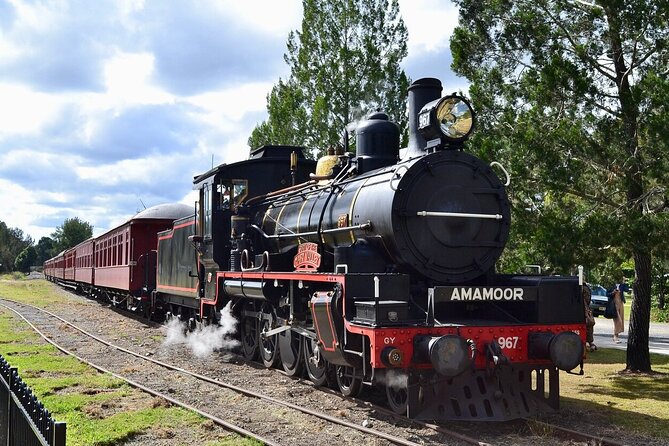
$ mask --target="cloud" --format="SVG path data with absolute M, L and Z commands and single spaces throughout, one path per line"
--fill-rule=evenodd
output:
M 93 158 L 102 162 L 139 159 L 148 154 L 158 154 L 166 158 L 169 154 L 190 153 L 198 144 L 198 136 L 202 131 L 204 126 L 195 118 L 200 111 L 186 103 L 176 103 L 172 104 L 140 106 L 128 108 L 117 115 L 107 116 L 107 119 L 100 120 L 88 140 L 86 157 Z
M 59 99 L 45 93 L 33 91 L 23 85 L 9 84 L 0 82 L 0 96 L 2 103 L 0 107 L 0 138 L 8 135 L 29 134 L 39 131 L 46 122 L 55 119 L 61 105 Z
M 57 154 L 40 152 L 33 150 L 23 150 L 19 149 L 10 151 L 3 156 L 3 161 L 0 165 L 0 175 L 4 178 L 11 180 L 17 184 L 27 187 L 31 185 L 41 187 L 45 186 L 47 190 L 56 191 L 67 190 L 68 183 L 72 181 L 70 173 L 72 165 L 72 160 L 68 158 L 63 158 Z
M 462 90 L 466 93 L 469 87 L 469 82 L 464 78 L 456 75 L 449 69 L 453 59 L 449 48 L 444 48 L 427 52 L 419 53 L 415 55 L 410 54 L 401 64 L 407 74 L 413 81 L 425 77 L 432 77 L 437 78 L 442 82 L 443 88 L 442 94 L 448 94 Z
M 401 15 L 409 31 L 408 49 L 410 55 L 419 55 L 425 52 L 429 53 L 442 50 L 449 47 L 449 39 L 458 21 L 458 8 L 449 1 L 439 0 L 399 0 Z
M 266 118 L 266 96 L 280 76 L 285 78 L 289 71 L 283 60 L 288 31 L 300 28 L 302 12 L 300 0 L 169 0 L 34 0 L 0 0 L 0 193 L 0 220 L 37 238 L 50 234 L 67 218 L 77 216 L 94 225 L 95 235 L 125 221 L 144 207 L 170 202 L 193 203 L 192 178 L 220 163 L 239 161 L 248 158 L 247 138 L 255 125 Z M 450 3 L 439 0 L 401 0 L 401 11 L 409 30 L 409 57 L 402 63 L 411 78 L 430 76 L 441 78 L 448 93 L 460 79 L 451 76 L 448 38 L 457 13 Z
M 14 6 L 5 0 L 0 0 L 0 28 L 4 29 L 8 29 L 15 19 L 16 13 Z
M 155 60 L 154 78 L 158 84 L 172 93 L 180 95 L 192 95 L 229 85 L 258 80 L 274 79 L 276 73 L 283 65 L 282 55 L 285 48 L 285 39 L 277 39 L 275 35 L 255 28 L 254 24 L 224 13 L 225 9 L 197 7 L 204 2 L 155 2 L 148 2 L 143 10 L 136 16 L 136 20 L 142 23 L 146 50 L 154 54 Z
M 112 0 L 91 2 L 82 0 L 74 2 L 60 2 L 55 4 L 48 2 L 13 2 L 14 18 L 2 37 L 4 45 L 12 49 L 0 67 L 0 79 L 19 82 L 44 92 L 83 91 L 100 91 L 103 87 L 101 73 L 103 60 L 110 51 L 110 42 L 114 36 L 123 35 L 116 27 L 116 22 L 109 17 L 115 15 L 115 4 Z

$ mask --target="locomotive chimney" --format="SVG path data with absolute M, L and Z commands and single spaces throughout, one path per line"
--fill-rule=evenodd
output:
M 442 85 L 439 79 L 433 78 L 423 78 L 412 83 L 408 90 L 409 114 L 409 141 L 407 149 L 403 159 L 406 159 L 423 155 L 426 144 L 426 141 L 418 131 L 418 115 L 424 105 L 432 101 L 441 97 Z

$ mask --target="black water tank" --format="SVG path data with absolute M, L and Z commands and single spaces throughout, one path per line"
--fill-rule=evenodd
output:
M 399 158 L 400 134 L 399 127 L 394 123 L 390 121 L 387 114 L 380 112 L 369 114 L 367 120 L 361 122 L 356 129 L 356 156 L 358 163 L 358 173 L 364 173 L 382 167 L 396 164 Z

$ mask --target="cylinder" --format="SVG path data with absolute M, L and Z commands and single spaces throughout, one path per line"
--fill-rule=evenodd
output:
M 258 281 L 233 280 L 230 279 L 223 281 L 223 287 L 226 295 L 232 297 L 242 297 L 252 299 L 258 299 L 265 300 L 266 296 L 263 292 L 263 283 Z

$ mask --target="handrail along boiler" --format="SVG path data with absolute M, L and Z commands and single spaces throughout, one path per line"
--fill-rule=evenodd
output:
M 148 314 L 169 313 L 194 323 L 216 323 L 224 306 L 230 305 L 239 319 L 241 351 L 248 359 L 261 361 L 266 367 L 281 366 L 290 376 L 305 374 L 317 385 L 335 384 L 344 395 L 356 395 L 366 386 L 383 386 L 391 409 L 418 419 L 505 420 L 559 407 L 559 370 L 570 372 L 583 364 L 585 333 L 583 303 L 577 278 L 495 274 L 495 264 L 505 248 L 510 228 L 510 207 L 505 188 L 510 176 L 502 183 L 489 164 L 463 150 L 474 125 L 474 114 L 467 100 L 456 95 L 441 97 L 441 82 L 428 77 L 414 82 L 409 89 L 409 146 L 400 150 L 400 130 L 384 113 L 374 112 L 356 127 L 356 154 L 338 148 L 316 162 L 306 158 L 299 146 L 266 146 L 253 151 L 247 161 L 220 165 L 193 179 L 199 194 L 194 216 L 175 211 L 169 228 L 151 236 L 146 258 L 156 258 L 155 281 L 146 279 L 143 287 L 123 286 L 129 307 Z M 47 276 L 65 282 L 59 257 L 48 261 Z M 119 290 L 99 289 L 93 283 L 83 288 L 96 295 L 120 295 Z M 125 259 L 130 278 L 138 264 L 133 250 Z M 82 263 L 95 271 L 97 258 Z

